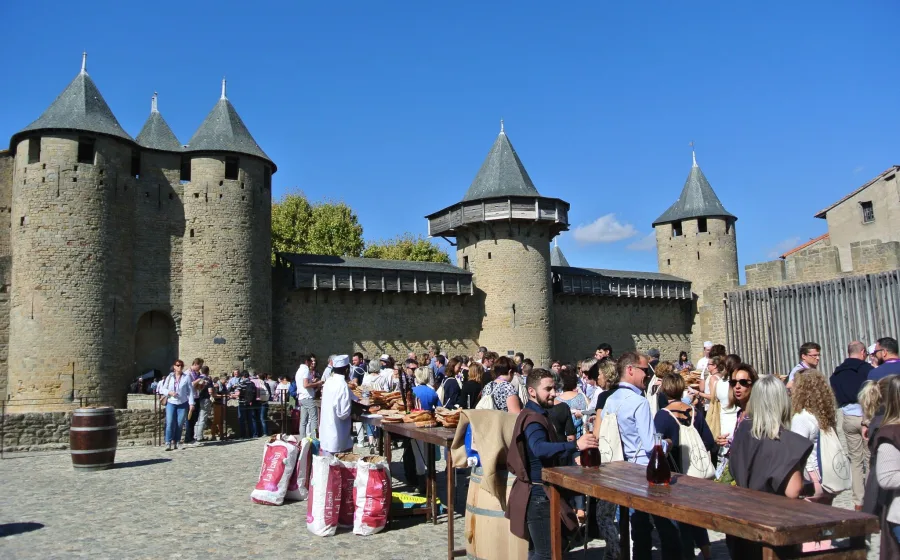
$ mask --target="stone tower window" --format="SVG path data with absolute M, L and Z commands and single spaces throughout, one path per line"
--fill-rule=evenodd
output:
M 180 171 L 180 181 L 184 182 L 191 181 L 191 160 L 189 156 L 182 156 L 181 160 Z
M 226 156 L 225 161 L 225 179 L 232 180 L 237 180 L 238 176 L 239 162 L 237 157 L 230 156 Z
M 136 178 L 139 178 L 140 174 L 141 162 L 141 154 L 139 150 L 132 150 L 131 159 L 131 175 Z
M 673 222 L 672 227 L 672 233 L 673 237 L 678 237 L 683 235 L 682 224 L 680 221 L 676 221 L 678 222 Z
M 468 256 L 463 256 L 463 264 L 462 268 L 465 270 L 469 270 L 469 260 Z
M 863 223 L 871 223 L 875 221 L 874 210 L 872 201 L 859 202 L 861 207 Z
M 698 221 L 698 232 L 700 233 L 704 233 L 708 231 L 707 220 L 706 218 L 699 218 Z
M 95 142 L 94 138 L 82 136 L 79 135 L 78 144 L 77 162 L 83 163 L 94 164 Z
M 272 173 L 270 166 L 264 166 L 264 189 L 271 189 Z
M 671 259 L 667 259 L 667 265 L 671 265 Z
M 732 223 L 730 220 L 726 220 L 726 234 L 730 234 L 731 233 Z
M 37 163 L 40 161 L 41 153 L 41 138 L 29 138 L 28 159 L 29 164 Z

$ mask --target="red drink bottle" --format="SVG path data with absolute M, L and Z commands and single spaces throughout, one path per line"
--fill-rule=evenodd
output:
M 599 449 L 595 447 L 591 447 L 581 452 L 581 466 L 587 468 L 599 468 L 601 461 Z
M 658 433 L 654 437 L 654 445 L 646 471 L 647 475 L 647 481 L 652 485 L 669 485 L 671 478 L 671 470 L 668 464 L 667 458 L 662 446 L 662 435 Z

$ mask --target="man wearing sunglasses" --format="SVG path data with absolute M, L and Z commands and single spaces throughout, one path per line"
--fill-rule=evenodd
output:
M 636 352 L 625 352 L 619 359 L 616 366 L 620 379 L 618 387 L 608 399 L 600 416 L 615 413 L 621 439 L 625 460 L 640 465 L 647 465 L 653 448 L 654 425 L 649 403 L 643 392 L 652 374 L 647 357 Z M 631 511 L 631 519 L 633 554 L 634 560 L 649 560 L 651 556 L 651 536 L 652 528 L 649 514 L 645 512 Z M 653 521 L 659 534 L 663 560 L 680 559 L 681 544 L 678 530 L 671 520 L 653 515 Z M 666 444 L 664 440 L 663 445 L 665 450 Z
M 890 337 L 885 337 L 880 339 L 876 342 L 875 349 L 873 353 L 878 361 L 879 366 L 869 372 L 868 379 L 870 380 L 877 381 L 889 375 L 900 374 L 900 355 L 898 355 L 898 341 Z

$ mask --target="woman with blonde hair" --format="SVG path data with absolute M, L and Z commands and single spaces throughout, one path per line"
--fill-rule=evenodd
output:
M 737 428 L 731 445 L 729 457 L 729 468 L 737 486 L 793 498 L 799 498 L 803 485 L 803 477 L 801 473 L 813 448 L 812 442 L 790 430 L 791 416 L 791 401 L 785 386 L 776 376 L 766 375 L 755 381 L 746 406 L 746 421 L 741 422 Z M 761 544 L 726 535 L 726 540 L 732 559 L 762 558 Z M 742 365 L 734 371 L 737 378 L 744 370 Z
M 887 376 L 888 381 L 880 387 L 884 409 L 883 421 L 875 436 L 872 457 L 875 467 L 873 473 L 878 485 L 877 502 L 881 507 L 880 515 L 881 521 L 881 548 L 880 557 L 884 559 L 900 558 L 900 501 L 897 497 L 900 490 L 900 375 Z
M 803 479 L 812 483 L 816 492 L 808 500 L 830 505 L 835 496 L 824 489 L 821 483 L 820 467 L 818 459 L 818 443 L 821 432 L 833 431 L 836 427 L 836 403 L 833 392 L 823 374 L 815 369 L 805 370 L 804 374 L 796 377 L 791 393 L 792 407 L 791 431 L 808 439 L 814 446 L 806 462 Z

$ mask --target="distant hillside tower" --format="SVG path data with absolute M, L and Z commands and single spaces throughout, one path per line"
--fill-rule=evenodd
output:
M 483 302 L 483 316 L 479 343 L 502 355 L 512 351 L 521 351 L 537 364 L 543 364 L 553 357 L 553 321 L 550 242 L 559 233 L 568 229 L 568 203 L 559 199 L 541 197 L 523 166 L 501 124 L 501 131 L 482 166 L 461 202 L 428 216 L 430 236 L 456 237 L 457 243 L 457 265 L 472 272 L 475 285 Z
M 191 171 L 182 178 L 190 181 L 184 188 L 183 300 L 180 347 L 181 356 L 187 361 L 195 357 L 203 357 L 212 371 L 228 371 L 233 368 L 251 367 L 268 373 L 271 367 L 272 286 L 271 281 L 271 178 L 276 166 L 257 144 L 226 95 L 225 84 L 223 79 L 221 97 L 191 139 L 184 151 Z
M 15 158 L 10 228 L 12 256 L 8 377 L 8 399 L 12 404 L 37 408 L 57 407 L 80 397 L 89 397 L 91 404 L 117 402 L 127 382 L 133 341 L 131 327 L 133 229 L 135 178 L 131 162 L 139 155 L 139 146 L 121 127 L 85 68 L 86 54 L 81 71 L 40 117 L 11 138 L 9 147 Z
M 691 170 L 678 200 L 653 223 L 656 235 L 659 268 L 660 272 L 689 280 L 696 298 L 697 310 L 692 331 L 692 355 L 695 359 L 702 351 L 702 345 L 705 340 L 725 344 L 723 293 L 739 285 L 739 279 L 735 224 L 738 218 L 726 211 L 698 165 L 694 155 Z

